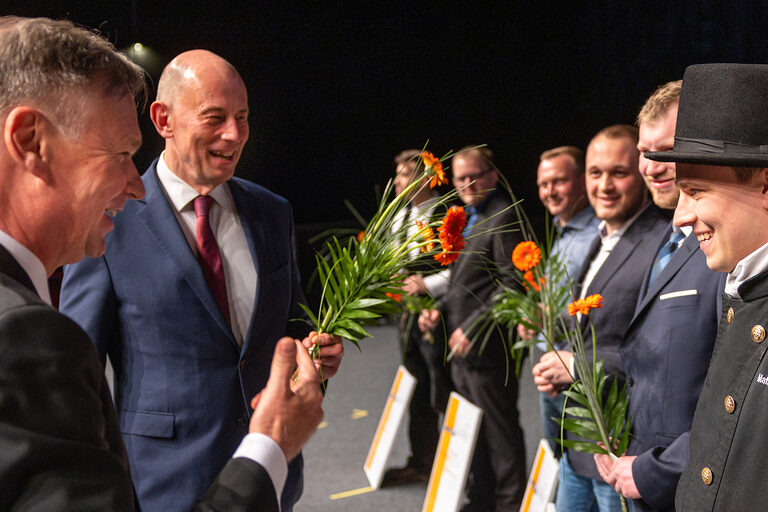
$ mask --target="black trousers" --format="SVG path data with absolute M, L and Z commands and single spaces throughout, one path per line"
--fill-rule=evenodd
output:
M 406 312 L 401 319 L 400 326 L 403 351 L 403 363 L 407 370 L 415 377 L 417 382 L 409 408 L 409 437 L 412 454 L 408 464 L 428 471 L 432 465 L 440 433 L 440 419 L 439 414 L 444 412 L 448 397 L 452 389 L 448 366 L 444 363 L 445 339 L 442 332 L 435 332 L 433 341 L 425 339 L 418 328 L 415 317 Z
M 475 365 L 459 356 L 451 360 L 451 374 L 457 392 L 482 409 L 483 416 L 466 492 L 471 503 L 463 510 L 491 512 L 517 511 L 523 498 L 527 481 L 526 472 L 525 448 L 517 404 L 519 383 L 513 367 L 508 373 L 504 366 Z

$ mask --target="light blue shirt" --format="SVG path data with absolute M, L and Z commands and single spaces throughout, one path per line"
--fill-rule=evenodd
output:
M 561 226 L 556 216 L 554 220 L 557 227 L 557 236 L 552 248 L 552 254 L 558 254 L 565 265 L 568 278 L 573 281 L 586 258 L 590 247 L 593 241 L 598 235 L 598 228 L 600 221 L 595 215 L 593 208 L 588 205 L 567 222 L 565 226 Z M 548 351 L 546 343 L 542 341 L 536 344 L 541 351 Z M 562 282 L 559 286 L 568 286 L 568 282 Z M 543 340 L 542 334 L 538 337 Z

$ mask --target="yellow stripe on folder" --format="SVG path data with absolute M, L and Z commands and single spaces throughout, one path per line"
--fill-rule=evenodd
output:
M 401 368 L 398 371 L 389 396 L 381 419 L 374 437 L 374 441 L 372 445 L 365 463 L 365 468 L 370 469 L 376 451 L 385 425 L 386 425 L 391 408 L 395 398 L 403 373 Z
M 423 512 L 432 512 L 434 507 L 435 502 L 440 480 L 445 463 L 459 403 L 458 399 L 452 396 L 449 406 L 444 427 L 442 431 L 437 450 L 438 454 L 434 469 L 431 476 L 427 492 L 428 500 Z

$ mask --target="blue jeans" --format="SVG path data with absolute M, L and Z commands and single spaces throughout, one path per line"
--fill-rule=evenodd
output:
M 567 461 L 565 454 L 560 460 L 560 480 L 558 486 L 556 501 L 556 508 L 558 512 L 622 512 L 618 493 L 611 487 L 603 481 L 598 481 L 579 475 Z

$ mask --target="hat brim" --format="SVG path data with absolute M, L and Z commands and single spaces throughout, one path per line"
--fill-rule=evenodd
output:
M 750 154 L 733 154 L 692 152 L 672 151 L 664 151 L 648 152 L 644 153 L 644 157 L 654 161 L 667 162 L 675 162 L 696 164 L 703 165 L 728 166 L 739 167 L 768 167 L 768 155 Z

